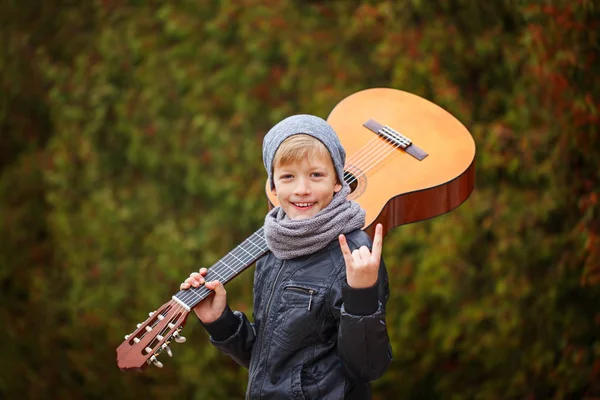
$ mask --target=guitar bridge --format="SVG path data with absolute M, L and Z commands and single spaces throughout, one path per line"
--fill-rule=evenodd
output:
M 370 130 L 386 140 L 399 147 L 418 160 L 421 161 L 429 155 L 426 152 L 414 145 L 410 139 L 388 126 L 385 126 L 371 119 L 363 124 L 366 128 Z

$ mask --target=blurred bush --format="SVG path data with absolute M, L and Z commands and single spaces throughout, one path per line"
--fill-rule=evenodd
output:
M 194 316 L 184 331 L 189 341 L 173 347 L 175 355 L 162 370 L 151 368 L 142 373 L 122 373 L 115 365 L 115 348 L 146 314 L 170 298 L 190 271 L 210 265 L 260 226 L 267 209 L 260 147 L 264 133 L 281 118 L 299 112 L 325 116 L 345 96 L 368 87 L 393 87 L 418 94 L 448 109 L 470 129 L 478 146 L 476 191 L 458 210 L 432 220 L 398 228 L 386 237 L 385 252 L 393 287 L 388 319 L 395 359 L 390 370 L 374 385 L 375 398 L 484 399 L 527 398 L 580 398 L 600 396 L 600 274 L 599 145 L 598 8 L 593 1 L 353 1 L 311 2 L 276 0 L 43 2 L 24 0 L 0 3 L 0 278 L 5 339 L 0 343 L 0 396 L 7 398 L 99 398 L 180 397 L 202 399 L 243 397 L 248 373 L 214 350 Z M 252 273 L 245 273 L 227 287 L 233 307 L 250 313 Z

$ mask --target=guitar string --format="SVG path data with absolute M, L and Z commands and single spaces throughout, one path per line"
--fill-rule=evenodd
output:
M 368 162 L 374 160 L 373 165 L 369 165 L 361 172 L 365 173 L 381 160 L 386 158 L 388 154 L 396 150 L 400 146 L 386 137 L 381 137 L 377 136 L 373 138 L 356 153 L 351 158 L 347 164 L 359 166 L 362 161 L 366 159 Z M 346 171 L 344 175 L 350 177 L 346 183 L 351 184 L 359 178 L 355 175 Z M 199 295 L 194 291 L 188 293 L 200 299 L 205 293 Z M 242 262 L 241 266 L 247 262 L 247 261 L 239 259 L 230 252 L 225 256 L 230 255 Z M 213 271 L 219 278 L 228 280 L 232 275 L 222 277 L 215 271 Z M 193 297 L 185 296 L 187 297 L 180 299 L 185 302 Z M 216 264 L 220 262 L 230 269 L 227 263 L 220 260 Z M 382 157 L 381 154 L 385 149 L 389 150 Z M 378 141 L 378 145 L 371 145 L 374 141 Z M 238 246 L 243 250 L 247 252 L 242 245 Z M 251 254 L 251 259 L 257 255 Z M 233 275 L 239 272 L 233 271 Z M 250 242 L 256 246 L 251 240 Z M 261 252 L 265 250 L 261 248 Z M 209 292 L 208 288 L 206 291 Z
M 251 256 L 245 260 L 241 260 L 235 256 L 237 260 L 243 261 L 238 265 L 233 265 L 234 268 L 238 268 L 242 265 L 246 265 L 251 260 L 258 257 L 268 249 L 266 246 L 264 248 L 260 246 L 251 239 L 256 236 L 260 239 L 262 239 L 260 235 L 264 228 L 262 227 L 255 232 L 241 244 L 235 248 L 239 248 L 243 247 L 244 243 L 247 242 L 251 244 L 259 250 L 256 254 L 251 253 L 252 250 L 243 249 Z M 212 291 L 203 286 L 200 286 L 195 288 L 183 289 L 186 290 L 193 290 L 179 297 L 180 300 L 186 303 L 195 297 L 201 299 L 207 294 Z M 235 271 L 230 275 L 222 277 L 212 268 L 208 268 L 207 277 L 209 273 L 216 274 L 221 280 L 225 279 L 225 283 L 232 277 L 240 271 Z M 212 266 L 216 266 L 219 262 L 222 264 L 227 265 L 224 259 L 231 254 L 231 251 Z M 211 281 L 205 278 L 206 281 Z
M 242 261 L 242 265 L 247 265 L 249 261 L 258 256 L 266 250 L 259 246 L 250 239 L 252 236 L 257 235 L 263 228 L 261 227 L 258 231 L 252 234 L 247 240 L 253 244 L 259 251 L 258 253 L 253 255 L 252 253 L 248 252 L 251 256 L 248 260 Z M 175 303 L 174 311 L 176 315 L 183 311 L 184 307 L 176 301 L 172 300 L 170 302 L 171 304 Z M 159 335 L 165 337 L 172 328 L 169 327 L 169 323 L 160 331 Z M 182 313 L 181 314 L 176 321 L 172 322 L 174 326 L 178 326 L 180 321 L 186 314 Z M 147 354 L 152 353 L 154 356 L 154 351 L 152 351 L 152 345 L 157 338 L 155 336 L 152 341 L 147 346 L 151 351 L 147 352 Z M 198 288 L 189 288 L 192 289 L 199 289 L 200 292 L 203 288 L 205 292 L 204 294 L 208 294 L 211 291 L 204 286 L 202 286 Z M 168 307 L 159 315 L 165 316 L 170 313 Z M 184 296 L 179 300 L 186 302 L 192 298 L 189 296 Z M 151 331 L 145 330 L 142 336 L 143 337 Z M 193 294 L 202 300 L 202 296 L 195 293 Z M 225 278 L 228 281 L 235 273 Z M 216 271 L 212 270 L 211 272 L 209 268 L 209 272 L 216 273 Z M 221 261 L 224 257 L 220 260 L 220 262 L 226 265 L 223 261 Z M 234 257 L 238 260 L 240 258 Z M 231 252 L 227 253 L 232 255 Z M 218 277 L 220 275 L 217 273 Z M 191 291 L 187 293 L 192 293 Z M 241 245 L 237 247 L 241 247 Z
M 349 162 L 346 164 L 349 166 L 357 166 L 360 173 L 365 173 L 386 157 L 390 153 L 396 150 L 399 146 L 387 138 L 381 138 L 377 137 L 371 140 L 373 141 L 377 140 L 379 143 L 371 147 L 368 152 L 355 161 Z M 344 175 L 350 175 L 350 179 L 346 182 L 350 185 L 358 179 L 358 175 L 351 172 L 346 171 Z M 374 161 L 373 164 L 366 166 L 363 171 L 359 163 L 366 159 L 365 164 Z M 382 156 L 381 155 L 386 149 L 390 149 L 387 153 Z M 379 139 L 383 139 L 383 143 Z M 351 180 L 353 176 L 355 180 Z
M 367 148 L 368 152 L 360 151 L 352 158 L 356 158 L 356 155 L 363 153 L 356 161 L 352 161 L 352 165 L 357 165 L 361 159 L 367 158 L 371 157 L 369 161 L 375 160 L 372 164 L 367 166 L 362 172 L 365 173 L 372 168 L 391 153 L 395 151 L 400 145 L 384 137 L 383 142 L 378 146 L 372 146 L 370 150 L 368 144 L 362 148 Z M 195 297 L 201 299 L 211 291 L 203 286 L 194 289 L 200 289 L 198 290 L 188 292 L 184 297 L 178 298 L 186 303 Z M 242 265 L 246 265 L 253 258 L 257 256 L 262 252 L 266 250 L 261 248 L 259 253 L 255 255 L 250 253 L 244 249 L 243 244 L 238 247 L 252 255 L 248 260 L 241 260 L 230 252 L 215 264 L 216 265 L 220 262 L 226 266 L 230 270 L 229 265 L 222 260 L 228 256 L 232 256 L 240 262 L 239 266 L 234 264 L 233 268 L 238 268 Z M 233 270 L 233 274 L 222 276 L 210 267 L 209 272 L 215 273 L 220 280 L 225 280 L 225 282 L 240 271 Z M 357 180 L 356 174 L 352 180 L 352 174 L 350 174 L 351 178 L 346 183 L 350 184 Z M 250 240 L 248 241 L 258 247 L 256 244 Z M 375 156 L 371 156 L 373 152 L 376 152 Z M 382 156 L 380 155 L 384 152 L 386 153 Z M 378 138 L 375 138 L 370 141 L 376 140 Z M 204 293 L 198 293 L 203 291 L 204 288 Z M 387 152 L 383 150 L 387 148 Z M 256 234 L 255 232 L 252 236 Z
M 398 143 L 393 141 L 386 138 L 384 140 L 385 144 L 380 147 L 383 150 L 368 161 L 375 161 L 371 165 L 367 166 L 363 172 L 364 174 L 376 166 L 381 161 L 388 157 L 389 154 L 395 153 L 396 150 L 402 146 Z M 355 182 L 359 178 L 355 175 L 355 179 L 348 184 Z M 391 144 L 390 146 L 386 145 L 386 144 Z
M 382 160 L 386 158 L 390 154 L 401 146 L 388 138 L 382 138 L 384 143 L 379 142 L 379 145 L 373 146 L 368 145 L 381 137 L 376 137 L 361 148 L 361 150 L 352 157 L 357 159 L 350 162 L 347 164 L 357 165 L 367 157 L 367 162 L 374 161 L 363 170 L 361 169 L 363 174 L 367 172 Z M 249 239 L 257 233 L 255 231 L 247 240 L 261 250 L 256 254 L 251 254 L 243 248 L 243 243 L 237 247 L 252 255 L 248 260 L 241 260 L 230 252 L 215 264 L 222 263 L 230 270 L 229 265 L 223 261 L 224 257 L 231 256 L 240 261 L 240 265 L 235 265 L 232 267 L 237 268 L 242 265 L 246 265 L 248 261 L 257 256 L 266 250 L 261 248 Z M 199 289 L 195 291 L 193 290 L 178 299 L 186 303 L 189 300 L 195 297 L 201 299 L 211 291 L 203 286 L 193 289 Z M 223 277 L 218 274 L 216 270 L 209 268 L 209 272 L 215 273 L 220 280 L 225 279 L 225 282 L 240 271 L 234 270 L 232 274 Z M 359 178 L 353 174 L 348 174 L 352 177 L 347 182 L 349 185 Z M 204 293 L 199 293 L 203 290 L 204 288 Z M 344 175 L 348 175 L 347 171 Z M 385 152 L 382 156 L 380 155 Z
M 202 300 L 204 295 L 208 294 L 212 291 L 203 286 L 195 288 L 191 287 L 187 293 L 178 299 L 187 304 L 187 302 L 195 297 Z M 245 250 L 251 257 L 243 261 L 236 257 L 234 257 L 242 263 L 235 268 L 241 265 L 248 265 L 250 260 L 255 259 L 267 250 L 267 247 L 263 248 L 252 241 L 252 237 L 256 235 L 260 238 L 259 232 L 263 230 L 262 226 L 258 231 L 252 234 L 245 242 L 248 242 L 255 246 L 258 250 L 257 254 L 253 254 L 246 250 Z M 221 277 L 216 271 L 211 268 L 207 271 L 217 275 L 223 283 L 223 278 L 225 279 L 224 284 L 239 271 L 235 272 L 229 276 Z M 175 312 L 176 314 L 185 309 L 180 303 L 171 300 L 171 302 L 176 303 Z M 222 264 L 227 265 L 223 260 L 228 255 L 234 255 L 229 252 L 226 256 L 219 260 Z M 164 312 L 163 316 L 169 313 L 168 309 Z M 169 329 L 167 324 L 167 328 L 164 328 L 165 334 Z M 243 243 L 237 247 L 242 247 L 244 242 Z M 218 265 L 217 261 L 214 265 Z M 198 289 L 195 291 L 192 289 Z
M 357 158 L 356 160 L 352 160 L 352 164 L 356 165 L 363 159 L 369 156 L 373 151 L 373 147 L 368 145 L 378 138 L 374 138 L 366 145 L 355 155 L 351 158 Z M 204 287 L 193 288 L 199 290 L 193 290 L 187 293 L 179 299 L 186 303 L 195 297 L 196 298 L 202 299 L 203 296 L 210 292 L 211 290 L 205 289 L 204 293 L 199 293 Z M 259 253 L 255 255 L 255 254 L 248 253 L 251 254 L 250 260 L 254 257 L 267 249 L 261 248 L 254 243 L 250 239 L 250 243 L 259 248 Z M 209 268 L 214 273 L 222 280 L 223 278 L 216 271 Z M 228 267 L 227 263 L 223 262 L 221 258 L 215 265 L 216 265 L 220 262 Z M 351 177 L 348 181 L 348 185 L 353 182 Z M 240 248 L 247 252 L 243 247 L 243 245 L 239 245 Z M 229 279 L 232 275 L 225 277 L 225 279 Z M 246 264 L 243 261 L 241 265 Z M 231 252 L 226 255 L 227 257 Z M 377 150 L 375 147 L 375 151 Z M 239 266 L 235 266 L 235 268 Z
M 242 265 L 247 265 L 249 261 L 263 253 L 267 248 L 263 248 L 255 243 L 251 240 L 252 236 L 257 236 L 260 238 L 259 232 L 263 230 L 262 226 L 258 231 L 252 234 L 248 239 L 237 247 L 241 247 L 243 243 L 247 241 L 253 244 L 259 251 L 257 254 L 253 254 L 247 251 L 246 252 L 252 256 L 248 260 L 242 261 Z M 175 306 L 174 310 L 175 316 L 181 312 L 185 309 L 180 303 L 176 302 L 172 299 L 169 303 Z M 169 323 L 160 331 L 159 335 L 165 337 L 170 330 L 174 328 L 169 328 Z M 181 314 L 175 321 L 171 320 L 174 326 L 178 326 L 180 321 L 188 312 Z M 161 313 L 163 317 L 169 314 L 170 310 L 167 306 Z M 203 286 L 197 288 L 189 288 L 192 289 L 204 289 L 206 295 L 208 293 L 212 291 Z M 192 298 L 188 296 L 184 296 L 179 300 L 186 302 Z M 152 341 L 148 344 L 147 348 L 150 348 L 152 350 L 152 344 L 157 339 L 155 336 Z M 227 255 L 213 265 L 215 265 L 219 262 L 225 265 L 227 265 L 222 261 Z M 147 335 L 150 331 L 145 330 L 141 338 Z M 225 278 L 228 281 L 231 277 L 235 275 L 235 273 Z M 199 294 L 194 293 L 194 295 L 202 300 L 202 296 L 197 295 Z M 211 271 L 211 267 L 208 272 L 216 273 L 216 271 Z M 154 351 L 151 351 L 146 353 L 148 354 L 153 353 L 154 356 Z M 237 260 L 241 261 L 239 258 L 235 257 Z M 229 252 L 228 255 L 234 255 Z M 220 275 L 217 273 L 218 277 Z M 192 293 L 191 291 L 187 293 Z
M 374 159 L 371 154 L 381 148 L 388 147 L 380 142 L 379 146 L 370 146 L 373 142 L 379 139 L 378 137 L 374 137 L 355 154 L 348 160 L 350 165 L 359 165 L 362 160 L 370 158 Z M 192 289 L 184 295 L 178 298 L 185 303 L 194 298 L 201 299 L 211 291 L 203 286 L 195 288 L 194 287 L 188 288 Z M 240 265 L 245 265 L 250 260 L 258 256 L 267 249 L 259 246 L 250 239 L 254 234 L 247 241 L 259 250 L 257 254 L 252 254 L 244 248 L 243 244 L 238 247 L 250 255 L 249 260 L 241 260 L 234 256 L 238 261 L 242 261 Z M 232 275 L 221 277 L 217 271 L 209 267 L 209 272 L 216 274 L 218 278 L 228 280 L 237 273 L 237 271 L 233 271 L 223 259 L 229 255 L 234 255 L 230 252 L 215 264 L 215 266 L 220 263 L 234 273 Z M 350 184 L 356 180 L 356 175 L 346 172 L 345 173 L 345 178 L 349 177 L 347 183 Z M 384 141 L 387 143 L 392 142 L 386 138 Z M 235 269 L 240 266 L 234 266 Z M 353 175 L 355 179 L 352 180 Z
M 357 159 L 352 161 L 348 160 L 348 164 L 356 165 L 364 174 L 401 146 L 392 140 L 387 138 L 375 137 L 359 150 L 351 159 Z M 262 226 L 258 231 L 252 234 L 248 239 L 238 246 L 251 256 L 246 260 L 241 260 L 230 252 L 213 265 L 215 266 L 220 262 L 226 266 L 229 270 L 234 271 L 232 275 L 221 277 L 216 271 L 209 267 L 209 271 L 215 274 L 223 280 L 225 277 L 225 284 L 232 277 L 241 271 L 232 270 L 223 259 L 229 255 L 242 263 L 240 265 L 247 265 L 249 261 L 259 256 L 267 250 L 267 248 L 263 248 L 252 241 L 252 237 L 263 229 Z M 194 297 L 203 300 L 204 296 L 208 295 L 212 291 L 203 286 L 196 288 L 188 288 L 189 292 L 185 295 L 178 299 L 185 303 Z M 257 254 L 252 254 L 243 247 L 244 242 L 248 242 L 260 250 Z M 348 174 L 350 178 L 346 183 L 350 185 L 359 178 L 357 175 L 346 172 L 344 174 L 344 180 Z M 374 162 L 363 170 L 358 166 L 359 162 L 366 158 L 368 162 L 374 160 Z M 176 314 L 184 310 L 183 306 L 171 299 L 171 303 L 176 302 Z M 384 144 L 380 141 L 378 146 L 368 146 L 374 141 L 378 139 L 383 139 Z M 170 329 L 167 325 L 163 330 L 165 335 Z M 239 265 L 234 267 L 238 269 Z M 146 330 L 143 336 L 147 334 Z M 385 149 L 389 150 L 386 153 Z M 186 314 L 181 314 L 181 317 Z M 383 156 L 380 155 L 385 152 Z M 198 289 L 197 291 L 192 289 Z
M 365 173 L 378 164 L 382 160 L 386 158 L 389 154 L 394 152 L 401 147 L 400 141 L 395 137 L 384 131 L 385 136 L 375 136 L 371 141 L 375 140 L 382 139 L 384 143 L 380 144 L 379 148 L 373 147 L 376 154 L 369 160 L 366 162 L 374 161 L 371 165 L 367 166 L 364 171 L 360 171 Z M 349 174 L 354 175 L 355 179 L 348 182 L 350 184 L 358 180 L 358 176 L 351 173 Z M 369 155 L 374 152 L 370 150 Z M 381 152 L 377 153 L 381 148 L 382 150 Z M 346 171 L 345 175 L 349 173 Z M 388 150 L 386 153 L 386 148 Z
M 224 283 L 228 282 L 232 276 L 240 272 L 231 269 L 224 260 L 224 257 L 231 256 L 240 261 L 240 265 L 233 266 L 235 269 L 242 265 L 248 265 L 249 261 L 258 256 L 266 250 L 255 244 L 250 238 L 257 233 L 253 233 L 247 241 L 259 249 L 258 254 L 253 254 L 244 249 L 243 243 L 238 247 L 246 252 L 251 256 L 246 260 L 241 260 L 230 252 L 215 264 L 216 266 L 220 262 L 226 266 L 230 270 L 234 273 L 228 276 L 227 272 L 223 278 L 216 270 L 209 269 L 209 271 L 216 275 Z M 384 141 L 387 144 L 381 144 L 378 146 L 373 146 L 375 149 L 361 155 L 360 159 L 367 157 L 375 151 L 377 157 L 371 157 L 371 159 L 376 161 L 364 169 L 363 173 L 365 173 L 394 151 L 400 146 L 397 143 L 391 146 L 387 146 L 385 145 L 393 142 L 385 137 Z M 180 300 L 187 304 L 187 302 L 195 297 L 201 300 L 212 291 L 208 289 L 204 286 L 189 289 L 198 289 L 196 290 L 191 290 L 179 299 Z M 377 155 L 377 149 L 374 147 L 379 147 L 379 149 L 385 148 L 389 149 L 383 156 Z M 177 313 L 183 310 L 185 308 L 178 304 L 176 311 Z M 353 181 L 351 177 L 348 181 L 349 185 L 357 179 L 356 175 Z M 358 162 L 353 162 L 353 164 L 358 164 Z M 360 150 L 357 154 L 361 154 Z

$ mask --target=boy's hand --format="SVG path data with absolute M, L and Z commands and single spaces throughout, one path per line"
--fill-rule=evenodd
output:
M 194 272 L 180 285 L 180 289 L 187 289 L 191 287 L 199 287 L 200 285 L 204 285 L 209 289 L 215 292 L 196 305 L 193 309 L 199 319 L 204 323 L 212 323 L 221 316 L 227 304 L 226 297 L 226 291 L 223 285 L 218 281 L 206 282 L 204 278 L 207 273 L 207 269 L 202 267 L 198 273 Z
M 371 287 L 377 282 L 380 263 L 382 244 L 382 225 L 377 223 L 372 249 L 372 253 L 365 245 L 351 252 L 347 244 L 346 238 L 343 234 L 339 236 L 339 241 L 346 265 L 346 276 L 347 282 L 350 287 L 358 289 Z

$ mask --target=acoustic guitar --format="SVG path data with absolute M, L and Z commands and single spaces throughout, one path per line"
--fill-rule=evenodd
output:
M 475 143 L 468 130 L 452 115 L 437 105 L 419 96 L 395 89 L 375 88 L 355 93 L 342 100 L 332 111 L 327 119 L 338 135 L 347 153 L 344 178 L 352 190 L 348 198 L 359 203 L 366 212 L 366 221 L 363 229 L 373 238 L 376 223 L 382 223 L 385 234 L 394 227 L 435 217 L 455 209 L 468 198 L 474 187 Z M 178 291 L 171 299 L 155 311 L 130 334 L 125 336 L 125 340 L 117 349 L 117 365 L 122 370 L 142 370 L 150 365 L 163 366 L 157 357 L 162 353 L 173 355 L 169 346 L 172 341 L 180 343 L 186 341 L 181 332 L 192 308 L 211 294 L 211 290 L 202 286 Z M 220 280 L 224 285 L 252 265 L 268 251 L 262 227 L 209 268 L 205 280 Z M 279 205 L 267 181 L 265 188 L 270 207 Z

